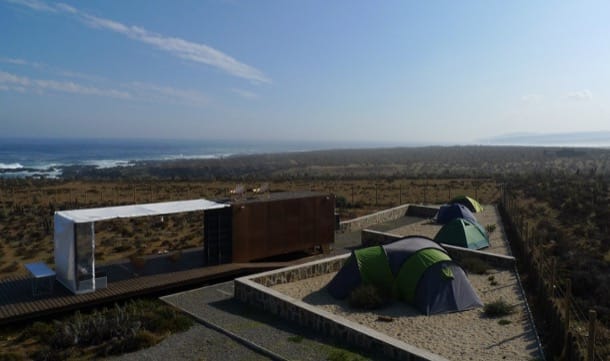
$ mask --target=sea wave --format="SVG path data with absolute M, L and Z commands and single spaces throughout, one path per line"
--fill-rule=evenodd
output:
M 0 163 L 0 170 L 15 170 L 24 168 L 24 166 L 19 163 Z
M 195 160 L 199 159 L 203 160 L 208 159 L 220 159 L 228 157 L 233 155 L 236 153 L 219 153 L 217 154 L 210 154 L 192 155 L 184 154 L 170 155 L 162 157 L 162 160 L 184 160 L 195 159 Z
M 13 171 L 9 173 L 0 173 L 0 178 L 28 178 L 32 177 L 35 178 L 58 179 L 62 176 L 62 171 L 59 169 L 50 169 L 45 171 L 43 170 L 33 170 Z
M 90 160 L 85 162 L 86 165 L 89 165 L 94 166 L 99 169 L 105 169 L 119 167 L 127 167 L 132 166 L 135 164 L 131 161 L 123 160 Z

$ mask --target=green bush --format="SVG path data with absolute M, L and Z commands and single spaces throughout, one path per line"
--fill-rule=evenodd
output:
M 20 361 L 25 360 L 25 357 L 22 355 L 18 353 L 12 352 L 1 352 L 0 355 L 0 361 Z
M 24 331 L 24 336 L 33 338 L 37 340 L 42 341 L 49 337 L 55 333 L 55 329 L 52 324 L 36 321 Z
M 72 355 L 74 359 L 76 356 L 70 349 L 66 350 L 58 350 L 54 349 L 49 346 L 43 346 L 29 355 L 29 358 L 36 361 L 40 360 L 41 361 L 61 361 L 70 359 Z
M 366 359 L 354 353 L 344 350 L 339 350 L 335 349 L 337 350 L 332 350 L 327 357 L 327 361 L 365 361 Z
M 507 325 L 513 322 L 507 319 L 500 319 L 498 322 L 498 324 L 503 325 Z
M 487 224 L 485 227 L 486 232 L 489 234 L 493 233 L 496 229 L 496 225 L 494 224 Z
M 346 198 L 342 196 L 337 196 L 335 200 L 336 200 L 336 208 L 344 208 L 348 207 L 348 203 Z
M 126 338 L 120 339 L 112 339 L 110 343 L 105 347 L 100 348 L 98 352 L 98 356 L 116 355 L 135 351 L 153 346 L 157 343 L 157 336 L 150 332 L 142 329 L 135 334 Z
M 36 322 L 24 332 L 24 336 L 36 338 L 43 346 L 40 351 L 32 355 L 32 359 L 47 359 L 49 352 L 44 351 L 48 349 L 58 353 L 85 347 L 94 346 L 98 355 L 114 354 L 132 351 L 156 344 L 162 337 L 170 333 L 187 330 L 193 323 L 192 319 L 178 312 L 174 309 L 158 301 L 144 300 L 135 300 L 125 304 L 94 311 L 88 315 L 78 312 L 62 321 L 55 321 L 51 323 Z
M 193 320 L 189 317 L 179 312 L 175 309 L 159 302 L 155 302 L 147 300 L 136 300 L 138 301 L 133 301 L 127 306 L 132 313 L 137 313 L 139 316 L 139 320 L 142 322 L 143 328 L 158 334 L 180 332 L 188 330 L 193 324 Z
M 348 301 L 349 305 L 354 308 L 363 309 L 377 309 L 384 306 L 388 302 L 389 298 L 388 292 L 386 292 L 375 286 L 370 284 L 361 285 L 354 289 L 350 294 Z
M 304 338 L 302 336 L 298 335 L 288 336 L 288 341 L 296 343 L 300 343 L 302 342 Z
M 485 315 L 489 317 L 499 317 L 506 316 L 514 312 L 514 306 L 509 304 L 503 300 L 497 300 L 490 303 L 485 304 L 483 310 Z

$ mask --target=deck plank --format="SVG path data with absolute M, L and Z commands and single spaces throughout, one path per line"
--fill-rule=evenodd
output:
M 139 276 L 126 277 L 124 271 L 121 278 L 114 280 L 109 276 L 107 288 L 98 290 L 94 292 L 75 296 L 56 281 L 52 294 L 35 298 L 31 295 L 31 279 L 24 276 L 0 280 L 0 325 L 22 320 L 34 319 L 39 316 L 62 312 L 72 309 L 111 302 L 151 293 L 156 293 L 187 286 L 195 286 L 247 272 L 267 270 L 287 266 L 295 262 L 236 263 L 211 266 L 196 265 L 180 269 L 178 265 L 158 262 L 162 266 L 156 268 L 152 260 L 147 269 L 142 269 Z M 123 271 L 129 265 L 117 263 L 107 267 L 121 267 Z

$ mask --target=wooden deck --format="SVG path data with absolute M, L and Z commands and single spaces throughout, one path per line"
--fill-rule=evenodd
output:
M 201 251 L 183 253 L 179 261 L 172 261 L 167 257 L 154 257 L 147 259 L 144 267 L 136 268 L 128 261 L 118 262 L 98 267 L 100 271 L 106 272 L 108 280 L 108 287 L 88 294 L 75 295 L 55 280 L 53 294 L 36 297 L 32 295 L 31 278 L 25 276 L 6 279 L 0 281 L 0 325 L 97 305 L 149 294 L 156 294 L 174 291 L 192 286 L 196 286 L 245 274 L 284 267 L 295 262 L 286 262 L 235 263 L 212 266 L 203 266 Z

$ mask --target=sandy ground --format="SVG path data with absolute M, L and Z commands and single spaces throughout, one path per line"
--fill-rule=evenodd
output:
M 334 275 L 334 273 L 287 284 L 278 285 L 273 288 L 290 296 L 351 320 L 418 347 L 454 360 L 530 360 L 539 357 L 534 330 L 528 319 L 525 304 L 514 271 L 491 269 L 487 275 L 467 275 L 484 304 L 502 299 L 515 307 L 515 313 L 501 318 L 489 318 L 483 315 L 482 308 L 456 313 L 428 316 L 422 315 L 415 309 L 403 302 L 396 301 L 383 309 L 372 312 L 365 312 L 352 310 L 345 301 L 339 301 L 330 296 L 324 288 Z M 495 208 L 488 206 L 483 213 L 476 214 L 481 225 L 497 224 L 496 231 L 492 233 L 491 246 L 487 251 L 503 254 L 510 254 L 510 250 L 504 239 L 504 234 L 499 217 Z M 391 231 L 405 235 L 418 234 L 433 237 L 440 227 L 427 221 L 423 221 Z M 392 322 L 380 321 L 379 316 L 390 317 Z M 497 322 L 502 318 L 511 322 L 502 326 Z

